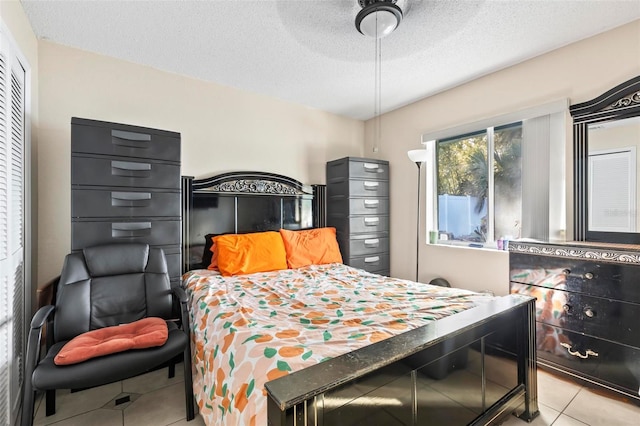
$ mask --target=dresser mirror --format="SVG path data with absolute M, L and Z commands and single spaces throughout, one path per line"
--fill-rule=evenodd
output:
M 637 193 L 640 188 L 640 174 L 637 169 L 640 152 L 640 75 L 613 88 L 590 101 L 570 106 L 570 111 L 573 118 L 574 178 L 574 240 L 585 241 L 640 244 L 640 198 Z

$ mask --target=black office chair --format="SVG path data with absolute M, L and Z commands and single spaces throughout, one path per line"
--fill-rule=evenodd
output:
M 183 355 L 186 410 L 187 421 L 194 418 L 194 400 L 192 386 L 190 336 L 186 294 L 181 287 L 171 288 L 163 249 L 151 248 L 145 244 L 111 244 L 89 248 L 66 256 L 57 290 L 55 306 L 50 305 L 39 308 L 32 320 L 28 340 L 23 397 L 22 426 L 32 425 L 35 391 L 46 391 L 46 415 L 55 414 L 55 389 L 83 389 L 115 382 L 144 373 L 165 364 L 172 366 L 177 356 Z M 87 331 L 136 321 L 146 317 L 159 317 L 167 320 L 168 339 L 162 346 L 126 351 L 90 359 L 76 364 L 59 366 L 54 363 L 54 358 L 67 341 Z M 47 354 L 40 361 L 40 343 L 42 327 L 47 322 Z M 179 301 L 181 322 L 172 321 L 173 296 Z

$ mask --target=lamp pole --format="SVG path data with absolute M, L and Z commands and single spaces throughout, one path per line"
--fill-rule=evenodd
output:
M 417 149 L 415 150 L 411 150 L 407 152 L 409 159 L 415 163 L 418 169 L 418 173 L 417 177 L 418 181 L 417 190 L 417 206 L 416 229 L 416 282 L 418 281 L 419 273 L 419 255 L 420 233 L 420 192 L 421 168 L 422 164 L 429 161 L 430 152 L 426 149 Z
M 421 169 L 422 161 L 416 161 L 415 163 L 418 169 L 417 180 L 418 180 L 417 185 L 417 206 L 416 229 L 416 277 L 415 281 L 418 282 L 419 278 L 419 258 L 420 224 L 420 187 Z

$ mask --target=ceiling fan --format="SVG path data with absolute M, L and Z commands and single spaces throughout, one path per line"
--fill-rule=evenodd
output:
M 359 4 L 362 8 L 357 15 L 355 21 L 356 28 L 361 34 L 376 38 L 382 38 L 392 33 L 398 26 L 402 20 L 403 16 L 403 12 L 397 4 L 397 0 L 358 0 Z

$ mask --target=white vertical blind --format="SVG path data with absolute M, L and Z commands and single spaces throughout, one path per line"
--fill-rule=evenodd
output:
M 538 239 L 543 241 L 549 239 L 549 216 L 550 164 L 550 115 L 545 115 L 523 121 L 522 166 L 522 237 Z
M 25 77 L 26 73 L 5 33 L 4 28 L 0 27 L 0 86 L 0 331 L 0 425 L 14 424 L 20 403 L 21 388 L 24 380 L 23 371 L 25 322 L 25 153 Z
M 522 237 L 536 239 L 544 241 L 564 240 L 565 203 L 564 190 L 565 185 L 564 178 L 564 112 L 555 112 L 529 119 L 523 120 L 522 167 Z

